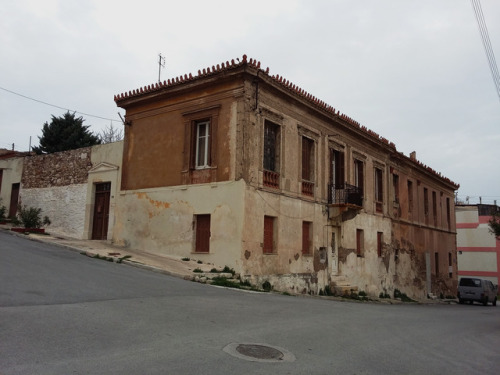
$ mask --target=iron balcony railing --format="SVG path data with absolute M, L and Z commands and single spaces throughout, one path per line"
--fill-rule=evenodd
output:
M 363 205 L 363 192 L 361 188 L 345 183 L 343 184 L 329 184 L 328 187 L 329 194 L 328 199 L 328 204 L 349 204 L 356 205 L 362 207 Z

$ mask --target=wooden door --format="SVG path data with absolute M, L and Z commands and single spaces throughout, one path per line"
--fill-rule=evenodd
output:
M 18 208 L 18 204 L 20 187 L 20 183 L 14 183 L 13 185 L 12 183 L 11 197 L 9 211 L 9 217 L 15 217 L 17 213 Z
M 92 239 L 97 240 L 106 240 L 107 236 L 109 217 L 110 195 L 111 182 L 103 183 L 96 184 L 95 203 L 94 209 L 93 222 Z

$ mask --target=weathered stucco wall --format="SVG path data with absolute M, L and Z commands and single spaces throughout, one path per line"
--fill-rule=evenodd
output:
M 245 183 L 240 181 L 203 184 L 170 188 L 146 189 L 136 191 L 120 192 L 115 209 L 116 219 L 114 227 L 113 239 L 115 243 L 155 254 L 188 257 L 221 266 L 226 265 L 239 271 L 242 265 L 240 260 L 241 248 L 241 234 L 243 229 L 244 201 L 244 191 Z M 195 253 L 195 215 L 211 214 L 211 220 L 210 253 Z
M 107 239 L 111 239 L 113 234 L 113 230 L 115 214 L 116 198 L 120 189 L 120 184 L 122 160 L 123 148 L 123 141 L 94 146 L 92 147 L 91 158 L 92 167 L 88 172 L 88 185 L 86 193 L 85 210 L 85 218 L 83 232 L 83 238 L 88 239 L 92 238 L 93 218 L 95 203 L 95 186 L 99 183 L 110 182 L 111 184 Z
M 0 188 L 0 196 L 1 200 L 0 204 L 6 207 L 8 215 L 10 207 L 10 203 L 12 188 L 12 184 L 21 182 L 24 157 L 16 157 L 14 158 L 4 159 L 0 159 L 0 170 L 2 170 L 2 180 Z

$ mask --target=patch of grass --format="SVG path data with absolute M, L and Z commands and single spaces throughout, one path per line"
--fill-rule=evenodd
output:
M 180 260 L 184 261 L 190 261 L 190 258 L 189 257 L 185 257 Z
M 353 300 L 364 301 L 368 301 L 369 299 L 367 296 L 366 292 L 362 291 L 361 291 L 358 293 L 357 293 L 353 290 L 351 290 L 349 294 L 346 294 L 342 296 L 342 298 L 353 299 Z
M 202 264 L 203 262 L 200 260 L 197 261 L 198 264 Z
M 405 293 L 403 293 L 397 289 L 395 289 L 394 292 L 394 297 L 395 299 L 399 298 L 402 302 L 416 302 L 416 301 L 407 296 Z
M 222 272 L 225 273 L 230 273 L 234 276 L 236 272 L 235 271 L 235 270 L 231 268 L 226 265 L 223 269 Z
M 214 285 L 226 287 L 241 289 L 242 287 L 242 285 L 238 282 L 231 280 L 230 280 L 225 277 L 216 277 L 212 279 L 212 285 Z
M 240 285 L 246 287 L 253 287 L 251 283 L 247 280 L 240 280 Z
M 197 268 L 192 271 L 195 273 L 203 273 L 203 271 L 199 268 Z
M 133 256 L 129 255 L 124 255 L 126 256 L 120 257 L 117 261 L 117 263 L 121 263 L 125 260 L 129 259 Z

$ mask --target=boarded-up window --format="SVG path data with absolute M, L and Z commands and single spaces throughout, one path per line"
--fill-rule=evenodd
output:
M 409 180 L 407 182 L 408 206 L 408 213 L 411 214 L 413 210 L 413 182 Z
M 314 141 L 306 137 L 302 137 L 302 180 L 312 182 L 314 181 Z
M 451 226 L 451 215 L 450 202 L 450 198 L 446 198 L 446 208 L 447 222 L 448 230 L 450 230 Z
M 381 257 L 382 255 L 383 237 L 383 233 L 381 232 L 377 232 L 377 251 L 378 257 Z
M 381 169 L 377 168 L 375 168 L 375 198 L 377 202 L 383 202 L 383 173 Z
M 437 226 L 437 196 L 435 191 L 433 191 L 432 194 L 432 206 L 433 216 L 434 226 Z
M 195 226 L 196 224 L 195 252 L 208 253 L 210 248 L 210 214 L 202 214 L 195 217 L 196 221 Z
M 265 254 L 269 254 L 274 253 L 275 249 L 274 248 L 274 240 L 275 222 L 275 218 L 270 216 L 265 216 L 264 219 L 264 230 L 263 253 Z
M 303 221 L 302 226 L 302 254 L 306 255 L 310 255 L 311 253 L 311 248 L 312 224 L 311 222 Z
M 427 216 L 429 213 L 429 204 L 428 189 L 426 188 L 424 188 L 424 214 Z
M 399 203 L 399 177 L 397 174 L 393 174 L 393 185 L 394 197 L 394 201 L 395 203 Z
M 364 256 L 364 231 L 361 229 L 357 229 L 356 234 L 356 246 L 357 256 Z

